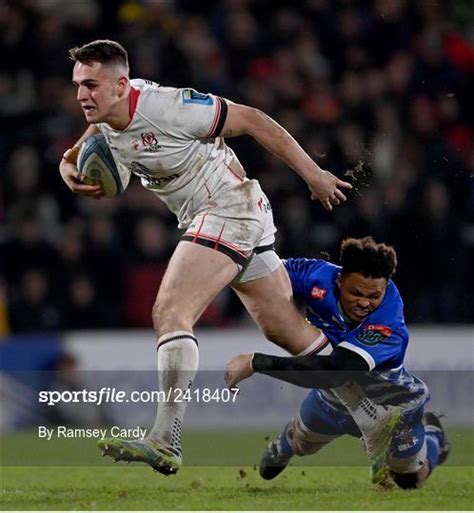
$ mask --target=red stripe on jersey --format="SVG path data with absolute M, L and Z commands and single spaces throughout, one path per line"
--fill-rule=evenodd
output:
M 129 115 L 130 119 L 124 129 L 120 130 L 120 132 L 122 132 L 128 129 L 131 124 L 132 123 L 134 114 L 135 114 L 136 108 L 140 94 L 140 90 L 139 90 L 132 87 L 131 88 L 129 96 Z
M 132 87 L 130 91 L 129 102 L 129 114 L 130 118 L 133 118 L 135 112 L 140 92 L 141 91 Z

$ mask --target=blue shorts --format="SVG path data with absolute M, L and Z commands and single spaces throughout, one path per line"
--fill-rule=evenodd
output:
M 416 472 L 423 464 L 426 458 L 426 449 L 425 430 L 422 422 L 423 406 L 402 415 L 402 420 L 394 435 L 389 453 L 388 464 L 393 471 L 401 473 Z M 300 407 L 300 416 L 303 424 L 311 433 L 324 435 L 325 441 L 330 437 L 336 438 L 343 435 L 349 435 L 355 437 L 361 437 L 361 432 L 350 414 L 331 407 L 323 400 L 318 390 L 311 390 Z

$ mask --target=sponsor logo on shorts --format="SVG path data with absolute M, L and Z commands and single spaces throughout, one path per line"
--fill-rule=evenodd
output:
M 392 330 L 389 326 L 370 324 L 365 326 L 361 332 L 355 338 L 362 343 L 368 345 L 374 345 L 378 344 L 382 342 L 392 334 Z

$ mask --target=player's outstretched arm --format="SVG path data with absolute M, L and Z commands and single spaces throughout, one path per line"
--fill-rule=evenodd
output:
M 70 190 L 74 193 L 95 198 L 101 198 L 103 195 L 100 185 L 87 185 L 82 183 L 83 179 L 82 175 L 78 170 L 76 164 L 79 150 L 83 142 L 90 136 L 99 132 L 99 129 L 92 125 L 91 124 L 81 137 L 72 148 L 68 149 L 64 154 L 59 165 L 59 170 L 62 178 Z
M 273 154 L 282 160 L 305 180 L 311 192 L 311 198 L 319 200 L 327 210 L 332 210 L 334 206 L 346 200 L 343 190 L 352 188 L 351 184 L 337 178 L 331 173 L 320 168 L 310 157 L 290 134 L 280 125 L 270 117 L 258 109 L 242 105 L 230 103 L 228 107 L 228 112 L 221 136 L 230 137 L 246 134 L 250 135 L 260 144 Z
M 258 353 L 237 355 L 230 359 L 226 366 L 224 378 L 227 385 L 231 388 L 241 381 L 251 376 L 255 371 L 295 385 L 307 388 L 319 388 L 330 389 L 341 385 L 351 379 L 357 380 L 358 373 L 370 371 L 369 367 L 365 359 L 355 352 L 337 346 L 330 355 L 311 355 L 291 357 L 283 357 Z

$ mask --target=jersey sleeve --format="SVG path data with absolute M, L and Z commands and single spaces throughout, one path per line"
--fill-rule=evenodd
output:
M 179 96 L 178 100 L 179 110 L 179 123 L 183 135 L 195 138 L 216 138 L 221 134 L 227 115 L 228 108 L 226 102 L 223 98 L 210 94 L 206 94 L 198 92 L 193 89 L 178 89 Z
M 408 339 L 408 333 L 405 324 L 399 317 L 394 309 L 389 307 L 369 317 L 369 319 L 358 327 L 347 334 L 343 341 L 338 344 L 338 347 L 342 347 L 353 351 L 357 353 L 365 359 L 369 366 L 370 370 L 388 363 L 394 366 L 402 363 Z
M 294 295 L 300 297 L 305 296 L 307 291 L 310 286 L 310 275 L 314 267 L 315 260 L 312 260 L 304 258 L 290 258 L 282 261 L 288 273 L 291 282 Z

